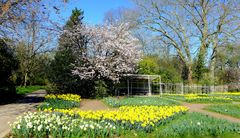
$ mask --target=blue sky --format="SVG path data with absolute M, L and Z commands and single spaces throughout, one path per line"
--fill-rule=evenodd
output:
M 62 11 L 61 14 L 64 18 L 68 18 L 71 14 L 72 9 L 73 9 L 76 7 L 83 10 L 84 12 L 84 22 L 91 24 L 98 24 L 103 22 L 104 15 L 107 11 L 121 7 L 131 8 L 135 6 L 131 0 L 69 0 L 68 4 L 62 8 L 61 7 Z

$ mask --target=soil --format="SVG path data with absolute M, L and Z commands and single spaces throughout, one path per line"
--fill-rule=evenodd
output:
M 104 104 L 101 100 L 93 99 L 82 99 L 81 103 L 80 104 L 80 109 L 83 110 L 95 110 L 93 111 L 98 110 L 108 110 L 113 109 Z

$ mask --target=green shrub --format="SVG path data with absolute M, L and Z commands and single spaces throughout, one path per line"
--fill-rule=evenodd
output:
M 95 81 L 95 87 L 94 85 L 95 92 L 95 96 L 96 98 L 100 98 L 108 96 L 108 92 L 107 94 L 108 91 L 106 83 L 104 81 L 98 80 L 99 81 Z

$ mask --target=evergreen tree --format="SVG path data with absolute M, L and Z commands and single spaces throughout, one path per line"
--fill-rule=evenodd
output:
M 78 79 L 78 77 L 77 77 L 72 74 L 73 66 L 72 66 L 76 61 L 76 54 L 83 54 L 83 51 L 86 50 L 86 45 L 85 36 L 82 34 L 76 34 L 79 35 L 75 38 L 72 35 L 71 39 L 66 33 L 64 33 L 60 36 L 58 49 L 56 52 L 54 59 L 51 63 L 50 66 L 49 79 L 52 84 L 52 90 L 56 92 L 69 93 L 69 92 L 74 93 L 79 93 L 80 89 L 79 90 L 80 84 L 81 86 L 83 82 Z M 72 12 L 72 14 L 64 27 L 65 31 L 74 31 L 74 28 L 77 26 L 83 27 L 83 25 L 82 21 L 84 17 L 83 15 L 83 11 L 76 8 Z M 79 51 L 75 51 L 74 52 L 73 47 L 79 47 Z M 77 43 L 71 43 L 72 39 L 75 39 L 76 42 L 77 40 Z

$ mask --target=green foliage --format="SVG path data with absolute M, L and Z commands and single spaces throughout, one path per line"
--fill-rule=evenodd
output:
M 47 52 L 42 52 L 42 47 L 32 49 L 27 43 L 21 42 L 16 45 L 16 49 L 15 53 L 17 58 L 19 61 L 19 66 L 18 70 L 14 73 L 14 77 L 13 80 L 15 81 L 16 85 L 25 85 L 23 86 L 32 85 L 46 85 L 48 81 L 47 82 L 47 77 L 48 69 L 51 57 L 51 56 L 52 55 Z
M 239 73 L 240 56 L 239 51 L 240 53 L 240 45 L 238 44 L 228 44 L 218 47 L 218 51 L 216 54 L 216 67 L 215 74 L 218 79 L 217 82 L 220 84 L 224 84 L 235 83 L 239 82 L 239 78 L 240 72 Z
M 158 74 L 159 70 L 159 65 L 157 64 L 158 60 L 157 56 L 147 56 L 145 57 L 140 61 L 138 67 L 139 65 L 138 69 L 139 68 L 138 72 L 141 74 L 148 74 L 152 75 L 154 74 Z
M 45 89 L 46 89 L 46 86 L 40 86 L 37 85 L 33 86 L 29 86 L 25 87 L 19 86 L 15 89 L 17 89 L 17 94 L 24 94 L 33 92 L 38 90 Z
M 8 100 L 9 97 L 14 97 L 15 93 L 16 95 L 16 90 L 14 84 L 11 80 L 10 77 L 11 77 L 13 72 L 18 68 L 18 62 L 14 54 L 13 48 L 12 50 L 9 45 L 7 45 L 3 39 L 0 39 L 0 75 L 0 96 L 2 97 L 6 97 L 3 99 L 1 99 L 2 101 L 5 99 Z
M 210 117 L 206 115 L 203 115 L 199 113 L 189 113 L 187 114 L 161 128 L 161 130 L 157 131 L 156 132 L 158 137 L 183 137 L 191 138 L 194 137 L 220 137 L 225 135 L 234 134 L 236 137 L 240 135 L 239 133 L 240 129 L 240 125 L 236 123 L 231 123 L 225 120 L 218 119 Z
M 83 94 L 88 91 L 81 87 L 86 87 L 90 84 L 93 84 L 91 83 L 87 84 L 87 82 L 83 80 L 79 80 L 78 77 L 77 77 L 72 74 L 73 66 L 76 60 L 76 57 L 74 52 L 71 47 L 73 47 L 73 45 L 69 43 L 67 43 L 70 38 L 66 38 L 66 37 L 63 32 L 63 35 L 60 36 L 59 43 L 59 47 L 55 55 L 54 60 L 51 61 L 49 71 L 49 75 L 48 77 L 51 84 L 51 85 L 48 86 L 54 86 L 54 87 L 47 89 L 55 93 L 79 93 L 79 91 L 83 92 L 81 93 L 80 93 L 83 97 L 87 97 L 92 94 Z M 72 14 L 65 26 L 65 29 L 71 30 L 72 29 L 74 25 L 81 25 L 82 23 L 83 15 L 83 11 L 76 9 L 72 11 Z M 85 38 L 80 38 L 83 39 Z
M 194 62 L 194 78 L 198 81 L 202 80 L 203 78 L 204 73 L 208 72 L 207 71 L 207 69 L 206 69 L 204 61 L 205 61 L 204 56 L 205 55 L 200 53 L 198 57 Z
M 101 80 L 97 80 L 99 81 L 95 81 L 95 87 L 94 85 L 95 91 L 95 97 L 98 98 L 102 98 L 108 96 L 108 91 L 107 86 L 105 82 Z
M 240 112 L 239 108 L 240 110 L 240 105 L 226 104 L 221 104 L 217 105 L 211 105 L 205 108 L 205 109 L 216 112 L 223 114 L 229 115 L 235 117 L 240 118 Z
M 68 92 L 74 89 L 75 85 L 77 82 L 76 77 L 73 76 L 71 71 L 72 71 L 73 68 L 71 64 L 75 62 L 75 58 L 71 50 L 67 49 L 61 51 L 57 51 L 56 56 L 55 54 L 54 60 L 50 63 L 49 78 L 50 83 L 56 84 L 57 88 L 55 91 L 66 92 Z
M 84 17 L 83 14 L 84 16 L 84 12 L 80 9 L 74 8 L 76 9 L 72 10 L 72 15 L 71 15 L 69 20 L 67 21 L 66 26 L 67 27 L 71 28 L 75 25 L 82 24 L 81 20 L 82 21 Z
M 104 98 L 104 102 L 113 107 L 128 106 L 137 106 L 148 105 L 159 106 L 174 105 L 178 105 L 179 103 L 174 100 L 158 97 L 136 97 L 128 98 L 118 99 L 110 97 L 106 98 Z
M 161 58 L 155 55 L 149 55 L 151 56 L 146 56 L 139 62 L 138 67 L 138 73 L 141 74 L 159 75 L 161 75 L 161 80 L 164 82 L 181 82 L 181 74 L 176 65 L 177 60 L 174 58 Z

